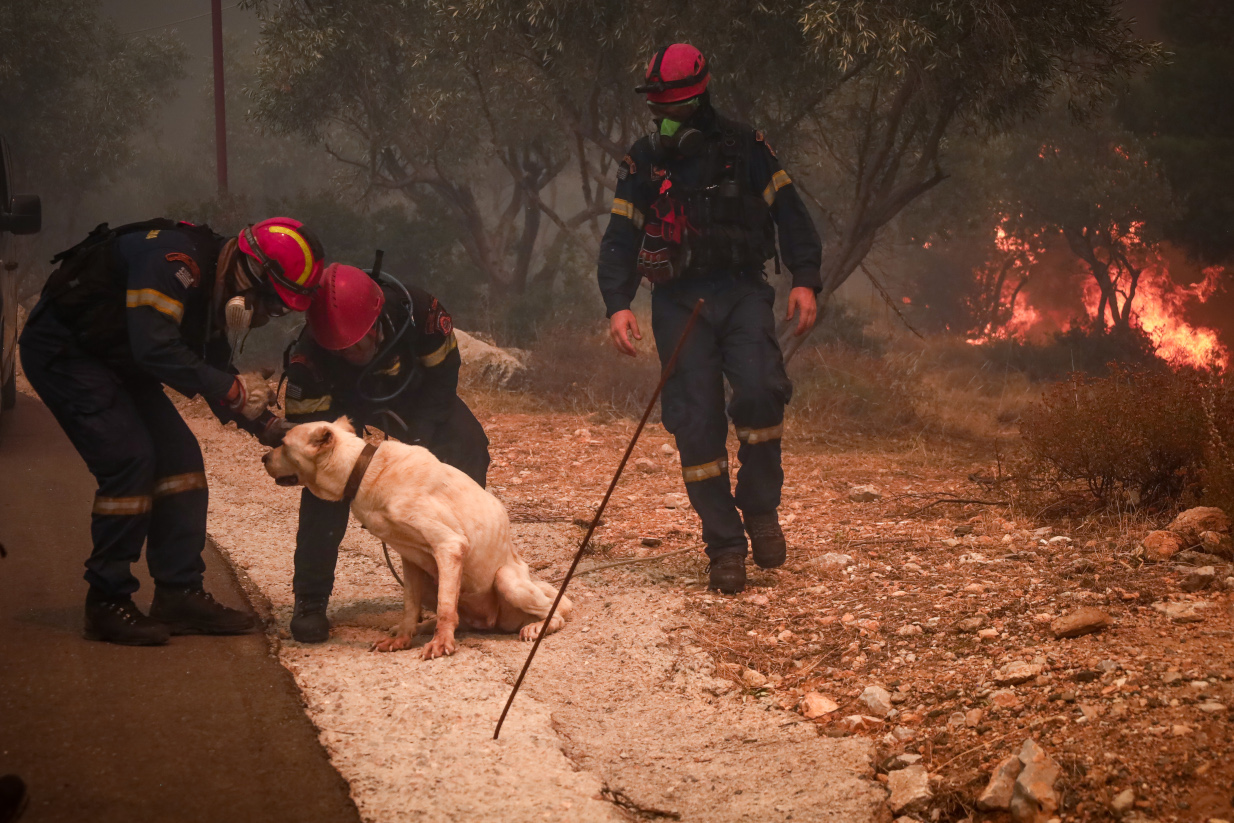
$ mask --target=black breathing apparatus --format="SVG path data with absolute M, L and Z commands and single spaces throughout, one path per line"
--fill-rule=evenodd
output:
M 414 359 L 407 364 L 406 374 L 393 390 L 380 394 L 365 387 L 374 382 L 383 360 L 393 352 L 415 328 L 413 300 L 408 290 L 399 280 L 381 271 L 384 251 L 377 249 L 372 269 L 366 271 L 378 284 L 395 287 L 401 294 L 406 313 L 406 317 L 397 330 L 393 330 L 384 310 L 377 321 L 383 324 L 383 334 L 386 339 L 369 364 L 362 369 L 356 384 L 357 393 L 366 401 L 378 405 L 391 402 L 410 386 L 420 375 Z

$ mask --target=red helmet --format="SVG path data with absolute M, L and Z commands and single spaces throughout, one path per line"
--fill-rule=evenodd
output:
M 700 95 L 706 90 L 709 80 L 709 67 L 703 54 L 693 46 L 682 43 L 676 43 L 658 51 L 647 68 L 646 83 L 637 87 L 636 93 L 647 94 L 649 102 L 665 104 L 677 102 Z
M 376 323 L 384 304 L 384 292 L 370 275 L 356 267 L 334 263 L 326 268 L 308 309 L 307 323 L 313 337 L 323 348 L 333 351 L 344 349 L 360 341 Z
M 321 244 L 306 226 L 292 218 L 274 217 L 242 229 L 238 239 L 238 247 L 250 260 L 258 275 L 264 277 L 285 304 L 294 311 L 304 311 L 309 307 L 313 293 L 321 276 L 324 254 Z

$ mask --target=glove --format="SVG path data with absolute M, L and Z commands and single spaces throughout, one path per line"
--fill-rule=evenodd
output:
M 249 421 L 256 420 L 273 403 L 274 398 L 265 379 L 254 373 L 246 373 L 236 377 L 228 394 L 224 399 L 223 404 L 232 413 L 240 415 Z
M 274 416 L 265 429 L 258 437 L 259 442 L 264 446 L 271 448 L 276 448 L 281 445 L 285 436 L 295 425 L 283 418 Z

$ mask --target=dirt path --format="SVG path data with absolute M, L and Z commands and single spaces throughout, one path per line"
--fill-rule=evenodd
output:
M 616 571 L 581 579 L 571 591 L 579 610 L 563 632 L 547 641 L 498 741 L 490 741 L 493 725 L 528 647 L 513 638 L 464 634 L 455 657 L 425 664 L 413 653 L 379 655 L 367 649 L 396 620 L 401 596 L 381 557 L 379 543 L 353 525 L 344 542 L 331 612 L 337 631 L 325 646 L 301 646 L 286 637 L 298 491 L 276 488 L 259 467 L 260 448 L 251 439 L 201 418 L 191 422 L 202 441 L 212 488 L 211 533 L 270 606 L 282 636 L 281 661 L 292 671 L 336 768 L 348 779 L 363 818 L 370 821 L 479 819 L 499 813 L 503 821 L 662 819 L 733 821 L 769 819 L 864 822 L 881 818 L 885 792 L 873 779 L 873 747 L 863 739 L 832 740 L 767 701 L 739 695 L 729 681 L 712 677 L 712 660 L 693 644 L 680 597 L 673 589 L 639 572 Z M 570 525 L 516 523 L 519 550 L 548 577 L 565 565 L 579 534 Z

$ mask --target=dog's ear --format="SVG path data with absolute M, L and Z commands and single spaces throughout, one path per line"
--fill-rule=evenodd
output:
M 337 426 L 349 433 L 355 434 L 355 430 L 351 422 L 348 417 L 345 415 L 339 417 L 333 424 Z
M 334 432 L 329 426 L 324 426 L 312 434 L 309 439 L 309 445 L 319 452 L 332 444 L 334 439 Z

